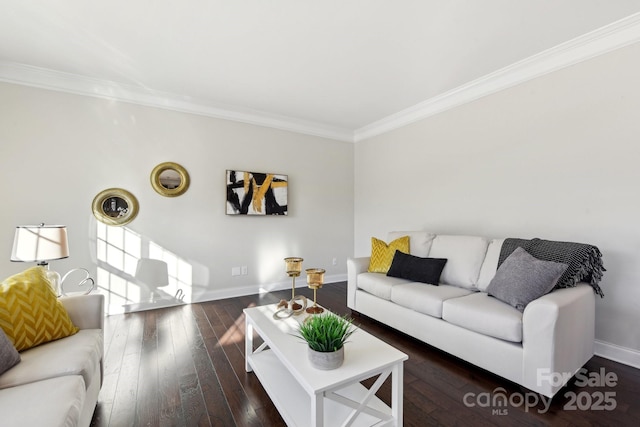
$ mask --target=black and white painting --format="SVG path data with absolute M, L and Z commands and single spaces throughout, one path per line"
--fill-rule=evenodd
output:
M 288 206 L 287 202 L 288 186 L 288 175 L 230 170 L 226 170 L 227 194 L 226 213 L 230 215 L 287 215 Z

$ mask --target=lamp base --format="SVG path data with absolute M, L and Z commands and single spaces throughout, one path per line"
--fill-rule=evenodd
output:
M 56 296 L 60 296 L 60 285 L 61 277 L 59 273 L 50 269 L 49 264 L 45 263 L 37 264 L 42 266 L 45 270 L 46 277 L 52 289 Z

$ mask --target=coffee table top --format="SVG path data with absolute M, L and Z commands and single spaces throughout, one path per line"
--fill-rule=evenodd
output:
M 276 304 L 271 304 L 243 309 L 245 314 L 259 334 L 288 370 L 309 393 L 316 394 L 343 384 L 348 384 L 366 379 L 386 368 L 408 359 L 407 355 L 365 331 L 356 327 L 356 331 L 352 334 L 345 345 L 345 358 L 342 366 L 334 370 L 323 371 L 312 367 L 308 359 L 308 347 L 305 341 L 295 336 L 299 326 L 309 314 L 305 313 L 285 319 L 274 320 L 273 315 L 277 309 Z

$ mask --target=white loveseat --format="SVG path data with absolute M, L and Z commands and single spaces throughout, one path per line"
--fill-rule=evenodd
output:
M 476 236 L 437 235 L 421 231 L 388 233 L 388 242 L 406 235 L 410 236 L 410 254 L 421 257 L 446 258 L 447 262 L 441 275 L 439 287 L 368 271 L 370 257 L 348 259 L 348 280 L 347 305 L 354 311 L 374 319 L 462 359 L 550 398 L 593 356 L 595 304 L 594 289 L 586 283 L 579 283 L 574 287 L 555 290 L 529 303 L 523 312 L 487 294 L 486 289 L 496 272 L 501 249 L 504 239 L 491 240 Z
M 72 321 L 81 330 L 68 337 L 36 346 L 20 353 L 21 361 L 0 376 L 0 425 L 9 427 L 30 426 L 89 426 L 96 406 L 103 375 L 103 348 L 104 296 L 99 294 L 64 297 L 60 298 Z

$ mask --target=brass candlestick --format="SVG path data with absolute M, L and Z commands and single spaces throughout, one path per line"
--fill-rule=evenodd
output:
M 317 306 L 317 290 L 323 286 L 324 276 L 325 270 L 318 268 L 311 268 L 306 270 L 308 287 L 313 289 L 314 295 L 314 305 L 306 309 L 306 312 L 310 314 L 318 314 L 323 312 L 325 310 L 321 307 Z
M 302 268 L 302 264 L 303 258 L 297 257 L 288 257 L 284 259 L 286 266 L 286 271 L 289 277 L 292 277 L 292 288 L 291 299 L 289 303 L 290 308 L 296 315 L 298 311 L 302 311 L 303 305 L 297 302 L 296 303 L 295 288 L 295 279 L 300 276 Z M 305 304 L 306 307 L 306 301 Z

